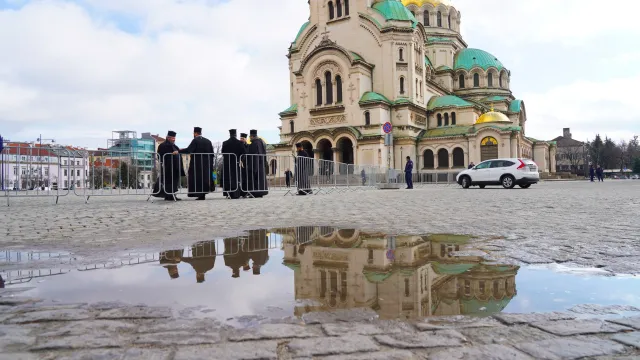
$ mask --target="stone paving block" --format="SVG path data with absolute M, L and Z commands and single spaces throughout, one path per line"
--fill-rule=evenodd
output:
M 502 313 L 494 314 L 493 317 L 508 325 L 519 324 L 524 324 L 536 322 L 550 321 L 565 320 L 572 320 L 576 318 L 574 315 L 564 313 L 554 312 L 548 313 L 534 313 L 520 314 Z
M 157 319 L 147 321 L 154 321 L 151 323 L 141 324 L 137 331 L 140 333 L 154 333 L 161 332 L 178 331 L 182 330 L 185 331 L 200 332 L 200 333 L 217 330 L 222 328 L 221 324 L 214 320 L 206 319 L 208 320 L 200 319 L 172 319 L 170 322 L 163 319 Z
M 229 336 L 229 340 L 234 341 L 259 340 L 265 340 L 289 338 L 304 338 L 321 336 L 323 335 L 320 329 L 309 326 L 284 324 L 265 324 L 251 329 L 244 329 L 232 332 Z
M 369 335 L 376 335 L 396 333 L 402 332 L 404 330 L 399 326 L 390 326 L 384 327 L 377 323 L 376 324 L 364 323 L 336 323 L 332 324 L 324 324 L 322 327 L 326 334 L 330 336 L 342 336 L 346 334 Z
M 175 355 L 174 360 L 209 360 L 213 359 L 236 360 L 273 360 L 277 359 L 277 353 L 278 341 L 257 341 L 249 343 L 225 343 L 213 346 L 185 347 L 179 347 Z
M 407 360 L 422 359 L 407 350 L 389 350 L 391 351 L 367 352 L 369 353 L 358 354 L 336 355 L 324 357 L 320 358 L 323 360 Z
M 38 339 L 37 344 L 31 348 L 32 351 L 55 350 L 89 349 L 96 348 L 105 348 L 118 347 L 122 346 L 126 343 L 124 339 L 114 334 L 112 337 L 100 336 L 94 336 L 94 334 L 84 334 L 86 335 Z
M 480 345 L 482 346 L 464 347 L 454 348 L 434 353 L 428 357 L 431 360 L 484 360 L 488 359 L 495 360 L 532 360 L 534 359 L 522 352 L 510 347 L 502 345 Z
M 302 315 L 302 320 L 307 324 L 320 324 L 340 322 L 363 322 L 378 319 L 378 314 L 373 310 L 369 308 L 358 308 L 346 310 L 341 309 L 329 312 L 313 312 Z
M 494 344 L 513 345 L 526 342 L 554 339 L 555 336 L 541 330 L 525 325 L 512 325 L 514 326 L 509 326 L 490 328 L 479 328 L 461 329 L 460 332 L 474 344 L 486 344 L 484 345 Z
M 618 319 L 611 319 L 606 321 L 608 321 L 617 324 L 630 327 L 636 329 L 636 330 L 640 330 L 640 316 L 635 316 L 631 317 L 627 317 Z
M 190 345 L 211 344 L 215 344 L 221 341 L 221 337 L 219 333 L 214 332 L 202 334 L 186 331 L 173 331 L 175 332 L 153 333 L 138 334 L 132 342 L 139 345 L 158 345 L 162 346 L 177 345 Z
M 92 318 L 92 314 L 88 311 L 84 309 L 62 309 L 60 310 L 56 310 L 34 311 L 25 313 L 21 313 L 10 319 L 6 322 L 16 324 L 38 322 L 69 321 L 84 320 Z
M 64 323 L 58 327 L 52 328 L 44 332 L 39 333 L 38 336 L 43 337 L 67 336 L 76 335 L 81 335 L 99 331 L 102 332 L 119 333 L 134 330 L 139 326 L 130 322 L 111 320 L 85 320 L 83 321 L 76 321 L 69 323 Z
M 34 360 L 38 359 L 36 355 L 35 354 L 27 353 L 0 353 L 0 360 Z
M 457 317 L 430 319 L 415 325 L 421 331 L 431 330 L 448 329 L 463 329 L 468 328 L 491 327 L 500 327 L 504 325 L 495 319 L 490 317 L 477 317 L 455 316 Z
M 623 312 L 640 312 L 640 308 L 632 306 L 624 305 L 613 305 L 605 306 L 594 304 L 581 304 L 573 307 L 569 309 L 569 311 L 580 314 L 600 315 L 613 314 L 619 314 Z
M 77 351 L 70 353 L 58 355 L 55 359 L 58 360 L 94 360 L 98 359 L 103 360 L 121 360 L 124 358 L 125 350 L 119 349 L 99 349 L 95 350 L 85 350 Z
M 625 346 L 615 342 L 594 337 L 579 337 L 577 338 L 563 338 L 525 343 L 517 345 L 515 347 L 537 359 L 546 359 L 550 360 L 563 359 L 578 359 L 586 357 L 609 355 L 619 354 L 625 351 Z
M 616 335 L 612 337 L 612 340 L 619 342 L 623 344 L 635 347 L 639 349 L 640 349 L 640 332 L 630 332 L 632 333 L 616 334 Z
M 379 335 L 374 338 L 381 344 L 397 348 L 405 348 L 409 349 L 414 348 L 429 348 L 451 346 L 461 346 L 465 344 L 466 338 L 461 334 L 454 330 L 441 330 L 437 331 L 428 331 L 417 333 L 404 334 L 406 333 L 386 335 Z
M 0 305 L 17 306 L 15 305 L 29 304 L 38 302 L 42 301 L 41 299 L 24 297 L 0 297 Z
M 15 316 L 15 314 L 0 314 L 0 323 L 2 323 L 7 322 L 7 321 Z
M 581 319 L 577 320 L 570 320 L 552 321 L 532 323 L 529 325 L 550 333 L 561 336 L 582 335 L 604 333 L 613 333 L 630 330 L 630 328 L 623 326 L 610 323 L 597 319 Z
M 330 355 L 347 354 L 362 352 L 367 352 L 378 351 L 380 348 L 373 340 L 368 337 L 357 335 L 347 335 L 349 336 L 335 337 L 312 338 L 304 339 L 295 339 L 288 343 L 286 347 L 293 357 L 304 357 Z
M 21 313 L 37 311 L 51 311 L 55 310 L 76 309 L 83 308 L 87 304 L 83 303 L 31 303 L 14 307 L 12 312 L 17 313 Z
M 102 312 L 96 317 L 99 319 L 143 319 L 164 318 L 172 317 L 172 310 L 167 307 L 156 307 L 136 306 L 132 306 L 134 307 L 116 308 Z
M 35 336 L 31 336 L 31 329 L 16 325 L 0 325 L 0 353 L 9 352 L 18 352 L 26 349 L 34 344 L 36 340 Z

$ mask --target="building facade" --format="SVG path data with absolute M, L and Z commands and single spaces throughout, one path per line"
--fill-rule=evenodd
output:
M 557 145 L 556 160 L 556 172 L 568 172 L 579 175 L 586 175 L 586 160 L 588 151 L 585 143 L 572 138 L 570 128 L 563 128 L 563 135 L 554 139 Z
M 534 160 L 542 172 L 555 172 L 555 144 L 550 141 L 541 141 L 526 136 L 527 115 L 524 102 L 513 95 L 510 89 L 511 72 L 496 57 L 485 51 L 468 47 L 460 33 L 461 13 L 446 1 L 429 0 L 309 0 L 310 17 L 300 29 L 289 49 L 290 91 L 290 106 L 280 113 L 280 143 L 273 146 L 271 154 L 290 155 L 295 143 L 300 142 L 315 158 L 352 164 L 373 165 L 402 168 L 408 155 L 414 160 L 419 171 L 449 171 L 496 157 L 526 157 Z M 383 125 L 388 122 L 393 125 L 393 146 L 385 146 Z

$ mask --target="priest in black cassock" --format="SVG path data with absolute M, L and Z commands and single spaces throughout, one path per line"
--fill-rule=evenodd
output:
M 295 165 L 295 174 L 297 182 L 298 195 L 307 195 L 312 193 L 311 189 L 311 185 L 309 180 L 309 176 L 313 168 L 313 159 L 309 155 L 303 148 L 301 143 L 296 143 L 296 149 L 297 153 Z
M 243 198 L 247 196 L 250 182 L 249 177 L 247 171 L 247 167 L 244 163 L 245 159 L 239 159 L 239 160 L 243 162 L 240 166 L 240 177 L 239 181 L 241 184 L 240 194 L 239 195 Z M 247 133 L 240 133 L 240 141 L 243 145 L 246 153 L 249 145 L 247 143 Z
M 268 255 L 269 245 L 268 237 L 265 230 L 250 230 L 248 237 L 248 243 L 247 250 L 248 248 L 249 257 L 252 262 L 252 269 L 254 275 L 260 275 L 261 271 L 261 267 L 267 263 L 269 259 L 269 253 Z
M 232 269 L 232 278 L 236 278 L 240 277 L 240 269 L 247 270 L 249 269 L 248 263 L 249 261 L 249 256 L 246 249 L 247 244 L 240 237 L 224 238 L 224 254 L 223 256 L 225 265 Z
M 240 179 L 240 167 L 239 165 L 240 157 L 245 154 L 245 146 L 241 141 L 237 139 L 237 133 L 236 129 L 229 130 L 230 138 L 223 142 L 221 151 L 223 155 L 222 177 L 223 193 L 232 199 L 238 199 L 241 195 L 241 191 L 239 183 Z
M 217 253 L 214 240 L 196 243 L 192 247 L 192 256 L 189 258 L 183 258 L 183 261 L 190 264 L 196 273 L 196 282 L 201 283 L 205 281 L 205 274 L 209 271 L 214 268 Z
M 257 130 L 250 130 L 250 136 L 251 142 L 248 146 L 247 151 L 247 163 L 246 165 L 248 177 L 248 189 L 251 196 L 258 198 L 262 197 L 268 194 L 268 187 L 266 175 L 266 147 L 262 139 L 257 136 Z
M 178 191 L 181 177 L 185 175 L 184 168 L 182 165 L 181 157 L 178 153 L 179 149 L 175 144 L 176 133 L 173 131 L 168 131 L 166 140 L 158 146 L 158 153 L 161 169 L 153 189 L 153 196 L 158 197 L 164 197 L 167 201 L 182 200 L 174 196 Z
M 173 279 L 179 278 L 179 274 L 177 265 L 183 260 L 184 250 L 180 249 L 181 250 L 168 250 L 160 253 L 160 257 L 159 261 L 161 265 L 167 269 L 169 274 L 170 278 Z
M 210 193 L 213 188 L 212 184 L 213 180 L 212 176 L 214 168 L 215 155 L 211 141 L 202 136 L 202 129 L 199 127 L 194 127 L 194 138 L 188 147 L 179 151 L 182 154 L 190 154 L 190 160 L 188 174 L 188 183 L 189 197 L 196 197 L 196 200 L 205 200 L 206 194 Z

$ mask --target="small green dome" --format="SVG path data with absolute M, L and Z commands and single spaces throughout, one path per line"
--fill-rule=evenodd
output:
M 418 22 L 411 12 L 404 6 L 400 0 L 384 0 L 373 5 L 372 8 L 378 11 L 384 17 L 386 21 L 398 20 L 399 21 L 412 21 L 412 27 L 416 26 Z
M 466 107 L 473 106 L 473 104 L 463 99 L 453 95 L 444 95 L 446 96 L 432 97 L 429 101 L 427 107 L 428 110 L 434 110 L 439 108 L 458 107 Z
M 502 63 L 493 55 L 483 50 L 467 48 L 460 51 L 456 54 L 454 61 L 454 69 L 456 70 L 461 69 L 470 70 L 475 67 L 480 67 L 485 70 L 491 67 L 497 68 L 498 72 L 505 68 Z

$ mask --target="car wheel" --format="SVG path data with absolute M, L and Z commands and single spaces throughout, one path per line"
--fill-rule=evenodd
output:
M 468 189 L 469 188 L 471 184 L 470 179 L 468 176 L 463 176 L 461 180 L 461 186 L 466 189 Z
M 520 188 L 526 189 L 530 187 L 532 185 L 530 184 L 523 184 L 518 186 L 522 187 Z
M 485 187 L 485 185 L 479 185 L 479 188 L 484 189 Z
M 502 186 L 506 189 L 512 189 L 515 185 L 515 178 L 511 175 L 506 175 L 501 178 L 501 182 Z

